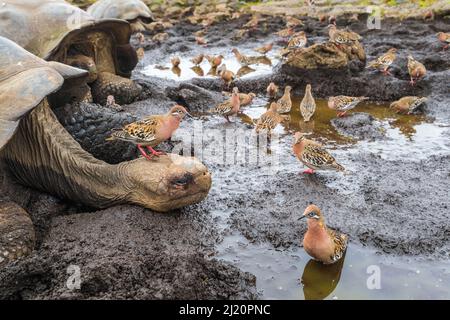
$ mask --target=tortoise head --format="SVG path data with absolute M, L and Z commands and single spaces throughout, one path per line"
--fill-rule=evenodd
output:
M 128 192 L 128 196 L 127 201 L 160 212 L 165 212 L 176 209 L 202 201 L 207 195 L 211 186 L 211 176 L 206 167 L 197 158 L 185 157 L 173 154 L 168 155 L 160 157 L 153 161 L 150 161 L 143 158 L 121 164 L 124 181 L 124 186 Z
M 97 71 L 97 67 L 93 58 L 79 54 L 72 56 L 70 56 L 66 59 L 66 63 L 71 66 L 81 69 L 86 70 L 89 74 L 89 76 L 87 80 L 88 83 L 94 82 L 97 78 L 98 73 Z

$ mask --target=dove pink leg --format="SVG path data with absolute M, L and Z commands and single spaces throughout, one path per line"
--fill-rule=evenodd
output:
M 386 69 L 385 69 L 382 71 L 384 75 L 388 76 L 386 75 L 392 75 L 389 71 L 387 67 Z
M 152 160 L 152 156 L 148 155 L 142 147 L 141 145 L 137 145 L 138 148 L 141 153 L 146 159 L 151 160 Z
M 165 155 L 166 153 L 161 151 L 157 151 L 152 148 L 151 146 L 147 146 L 148 152 L 149 150 L 152 154 L 153 155 L 159 157 L 161 155 Z
M 303 171 L 304 174 L 313 174 L 316 172 L 314 170 L 309 168 L 309 169 Z

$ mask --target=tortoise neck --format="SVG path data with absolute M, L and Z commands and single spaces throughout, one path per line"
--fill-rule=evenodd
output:
M 12 174 L 21 183 L 44 191 L 52 193 L 64 198 L 96 207 L 105 207 L 123 201 L 126 196 L 125 190 L 128 186 L 126 185 L 124 172 L 126 168 L 122 165 L 111 165 L 95 158 L 81 147 L 64 128 L 59 122 L 45 100 L 30 113 L 21 123 L 17 132 L 13 138 L 2 152 L 1 156 L 9 167 Z

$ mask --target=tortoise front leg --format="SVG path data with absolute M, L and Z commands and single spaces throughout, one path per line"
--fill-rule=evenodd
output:
M 128 104 L 134 101 L 134 99 L 142 92 L 142 87 L 133 81 L 129 79 L 118 76 L 111 73 L 106 72 L 102 72 L 98 74 L 97 80 L 93 82 L 91 86 L 92 90 L 92 94 L 94 102 L 105 105 L 107 101 L 107 97 L 111 95 L 115 97 L 116 103 L 120 104 Z
M 0 268 L 4 266 L 8 263 L 26 256 L 30 254 L 34 249 L 36 239 L 33 224 L 27 212 L 15 203 L 9 202 L 0 202 Z

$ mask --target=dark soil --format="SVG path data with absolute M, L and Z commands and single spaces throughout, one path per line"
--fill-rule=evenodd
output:
M 448 193 L 450 174 L 450 156 L 438 154 L 423 160 L 412 157 L 388 159 L 359 150 L 348 152 L 344 147 L 334 152 L 342 164 L 351 168 L 349 175 L 327 173 L 310 176 L 296 174 L 301 168 L 290 151 L 290 140 L 287 136 L 281 146 L 284 156 L 282 170 L 273 174 L 257 166 L 221 165 L 204 160 L 213 175 L 213 187 L 207 199 L 200 204 L 170 214 L 159 214 L 133 206 L 120 206 L 98 211 L 77 206 L 14 184 L 2 174 L 0 199 L 14 200 L 30 213 L 37 232 L 37 248 L 33 254 L 0 270 L 0 299 L 70 299 L 74 298 L 101 299 L 185 299 L 256 298 L 255 277 L 213 257 L 216 248 L 223 236 L 217 224 L 225 225 L 227 230 L 237 231 L 253 242 L 267 242 L 280 249 L 300 245 L 300 237 L 306 226 L 296 219 L 310 201 L 316 204 L 326 213 L 332 226 L 350 235 L 350 241 L 375 248 L 380 252 L 392 255 L 407 255 L 434 260 L 445 260 L 450 256 L 450 200 Z M 431 22 L 408 20 L 401 22 L 384 20 L 381 30 L 367 30 L 364 21 L 349 24 L 350 29 L 361 34 L 368 59 L 372 59 L 393 46 L 402 52 L 389 77 L 353 65 L 344 70 L 297 70 L 279 64 L 272 75 L 238 80 L 236 84 L 242 92 L 252 91 L 262 96 L 269 82 L 292 85 L 294 94 L 302 95 L 306 83 L 312 83 L 315 96 L 323 98 L 338 94 L 370 97 L 374 100 L 393 101 L 405 95 L 422 95 L 430 97 L 423 113 L 448 125 L 450 118 L 449 102 L 450 50 L 443 52 L 435 36 L 436 32 L 449 30 L 449 21 L 438 18 Z M 141 76 L 139 69 L 161 57 L 180 52 L 194 56 L 200 52 L 191 33 L 201 28 L 183 23 L 168 31 L 170 39 L 159 46 L 146 44 L 147 56 L 135 73 L 135 78 L 146 88 L 140 100 L 128 106 L 121 112 L 97 109 L 108 122 L 98 126 L 98 116 L 92 116 L 92 127 L 76 126 L 83 123 L 87 110 L 73 109 L 74 122 L 64 111 L 58 114 L 61 121 L 83 146 L 100 158 L 112 162 L 126 160 L 136 155 L 127 144 L 111 146 L 103 142 L 110 128 L 147 114 L 164 112 L 173 103 L 181 103 L 194 112 L 205 111 L 223 99 L 220 92 L 226 88 L 219 79 L 194 79 L 183 83 Z M 272 33 L 284 27 L 282 18 L 269 18 L 264 31 L 256 31 L 239 43 L 229 39 L 235 29 L 246 22 L 245 18 L 213 26 L 209 30 L 208 39 L 211 44 L 205 50 L 230 50 L 233 46 L 252 48 L 275 39 Z M 339 132 L 361 139 L 383 139 L 370 116 L 356 115 L 332 122 Z M 409 85 L 406 67 L 406 51 L 423 61 L 429 72 L 414 88 Z M 326 40 L 326 24 L 306 19 L 306 30 L 310 43 Z M 80 290 L 70 291 L 66 287 L 68 265 L 79 265 L 83 284 Z M 204 130 L 212 128 L 224 131 L 234 127 L 218 119 L 205 122 Z M 228 212 L 224 222 L 217 217 L 218 212 Z M 188 130 L 192 128 L 192 119 L 182 124 Z M 234 128 L 248 128 L 238 120 Z M 79 113 L 83 116 L 78 122 L 75 116 Z M 450 142 L 450 133 L 448 129 L 445 133 Z

